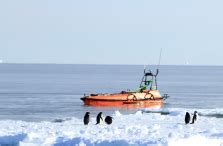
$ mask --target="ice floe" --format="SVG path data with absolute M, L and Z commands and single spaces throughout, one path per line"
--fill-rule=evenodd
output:
M 103 123 L 95 126 L 95 117 L 91 117 L 90 125 L 83 125 L 83 119 L 79 119 L 74 117 L 61 119 L 55 119 L 54 121 L 34 122 L 16 121 L 8 120 L 0 121 L 0 145 L 10 145 L 15 146 L 19 145 L 24 146 L 51 145 L 60 146 L 87 145 L 93 146 L 95 145 L 99 146 L 104 145 L 108 146 L 113 145 L 121 146 L 128 145 L 149 145 L 160 146 L 160 145 L 169 146 L 200 145 L 223 146 L 223 118 L 219 117 L 223 112 L 222 109 L 189 109 L 172 108 L 168 109 L 143 109 L 138 111 L 134 114 L 125 115 L 116 110 L 112 116 L 114 122 L 110 125 Z M 194 124 L 185 125 L 184 120 L 184 116 L 186 111 L 193 113 L 194 110 L 197 110 L 200 115 L 198 121 Z

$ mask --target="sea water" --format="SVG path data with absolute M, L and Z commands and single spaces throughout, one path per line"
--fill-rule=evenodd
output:
M 125 89 L 138 89 L 143 73 L 143 65 L 80 65 L 28 64 L 0 64 L 0 144 L 23 145 L 72 145 L 76 144 L 99 145 L 126 145 L 130 144 L 141 145 L 153 144 L 158 145 L 170 145 L 195 144 L 195 142 L 203 140 L 205 144 L 218 145 L 223 144 L 223 128 L 222 124 L 223 110 L 222 111 L 223 103 L 223 67 L 219 66 L 159 66 L 158 84 L 158 88 L 161 94 L 167 94 L 171 97 L 165 101 L 165 106 L 161 109 L 128 109 L 105 107 L 99 107 L 85 106 L 80 99 L 84 94 L 99 93 L 118 93 Z M 114 124 L 109 127 L 105 124 L 95 126 L 95 116 L 101 111 L 106 115 L 112 115 L 114 118 Z M 184 125 L 184 115 L 186 111 L 193 113 L 194 109 L 198 111 L 200 119 L 197 125 L 187 126 Z M 86 111 L 91 111 L 91 121 L 88 127 L 83 126 L 82 119 Z M 154 73 L 158 66 L 148 66 Z
M 117 108 L 101 108 L 84 106 L 80 98 L 84 96 L 84 94 L 99 93 L 118 93 L 126 89 L 138 89 L 143 73 L 143 65 L 61 65 L 25 64 L 0 64 L 0 119 L 3 120 L 7 119 L 31 121 L 51 120 L 55 118 L 70 117 L 70 116 L 83 117 L 83 114 L 87 111 L 98 111 L 113 112 Z M 165 107 L 176 108 L 219 108 L 223 107 L 223 67 L 213 66 L 159 66 L 158 84 L 158 88 L 161 94 L 167 94 L 171 97 L 166 101 Z M 158 66 L 148 66 L 148 68 L 155 72 L 157 67 Z M 125 113 L 133 112 L 136 110 L 131 109 L 122 111 Z

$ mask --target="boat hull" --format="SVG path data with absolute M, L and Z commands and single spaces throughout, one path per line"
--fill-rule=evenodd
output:
M 133 107 L 133 108 L 137 107 L 141 108 L 152 107 L 156 107 L 160 108 L 163 106 L 163 102 L 164 100 L 160 95 L 158 91 L 152 91 L 154 92 L 138 93 L 133 93 L 115 94 L 102 94 L 89 96 L 85 96 L 81 98 L 85 105 L 94 106 L 105 106 L 122 107 Z

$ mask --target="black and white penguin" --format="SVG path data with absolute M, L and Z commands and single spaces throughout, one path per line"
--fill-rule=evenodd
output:
M 88 125 L 88 124 L 90 120 L 90 115 L 89 117 L 90 112 L 86 112 L 86 114 L 85 114 L 83 122 L 84 122 L 84 125 Z
M 198 117 L 197 113 L 199 112 L 195 111 L 194 112 L 194 113 L 191 124 L 194 124 L 197 119 L 197 115 Z
M 105 120 L 106 124 L 111 124 L 112 122 L 112 117 L 110 116 L 106 116 Z
M 100 120 L 102 120 L 103 122 L 102 113 L 101 111 L 97 116 L 96 119 L 96 123 L 97 121 L 96 125 L 100 123 Z
M 188 124 L 189 123 L 191 118 L 190 119 L 190 115 L 187 111 L 185 117 L 185 124 Z

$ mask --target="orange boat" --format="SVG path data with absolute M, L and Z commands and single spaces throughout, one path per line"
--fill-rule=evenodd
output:
M 147 73 L 145 68 L 144 71 L 144 75 L 142 79 L 141 83 L 138 89 L 134 91 L 126 90 L 128 91 L 123 91 L 119 93 L 109 94 L 93 94 L 86 96 L 85 94 L 81 99 L 84 103 L 85 105 L 96 106 L 111 106 L 126 107 L 124 106 L 131 107 L 142 107 L 140 108 L 147 107 L 162 107 L 163 105 L 164 100 L 170 97 L 166 94 L 163 95 L 165 96 L 161 96 L 161 95 L 157 89 L 157 80 L 156 78 L 159 72 L 158 68 L 156 74 L 153 74 L 150 69 Z

